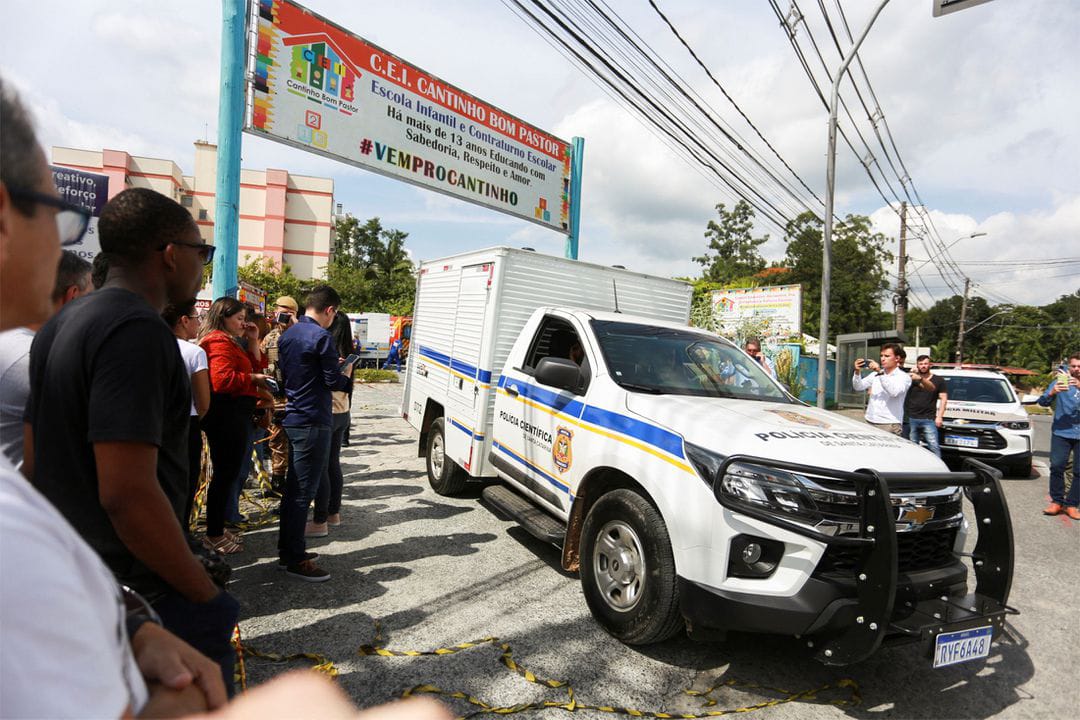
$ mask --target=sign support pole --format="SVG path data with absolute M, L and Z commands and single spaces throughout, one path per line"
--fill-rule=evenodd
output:
M 238 291 L 237 271 L 238 261 L 238 217 L 242 130 L 244 114 L 245 33 L 247 6 L 246 0 L 222 0 L 223 17 L 221 59 L 216 190 L 214 224 L 214 242 L 216 249 L 213 269 L 212 292 L 215 299 L 227 295 L 235 297 Z
M 573 137 L 572 145 L 570 191 L 570 232 L 566 239 L 565 252 L 565 257 L 571 259 L 578 259 L 580 223 L 580 206 L 584 137 Z

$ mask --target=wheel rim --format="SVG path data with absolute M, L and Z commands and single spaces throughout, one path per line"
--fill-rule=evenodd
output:
M 444 443 L 442 434 L 435 434 L 432 441 L 429 457 L 431 464 L 432 473 L 435 478 L 441 478 L 443 473 L 444 461 L 445 454 L 444 451 Z
M 619 612 L 631 611 L 640 601 L 646 575 L 646 568 L 640 540 L 634 530 L 623 521 L 615 520 L 606 523 L 597 535 L 592 555 L 592 564 L 597 587 L 608 606 Z

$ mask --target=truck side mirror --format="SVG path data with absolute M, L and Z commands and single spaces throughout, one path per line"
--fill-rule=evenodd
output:
M 580 367 L 570 359 L 555 357 L 545 357 L 540 360 L 535 371 L 535 380 L 542 384 L 573 392 L 579 387 L 581 380 Z

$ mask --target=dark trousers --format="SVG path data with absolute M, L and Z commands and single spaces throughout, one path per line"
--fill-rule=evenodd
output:
M 207 497 L 207 536 L 217 537 L 223 534 L 229 495 L 233 488 L 242 467 L 245 452 L 249 452 L 251 417 L 256 401 L 254 397 L 225 395 L 214 393 L 212 397 L 209 411 L 202 421 L 202 427 L 207 437 L 213 469 Z
M 1074 507 L 1080 506 L 1080 439 L 1072 438 L 1067 438 L 1057 434 L 1051 434 L 1051 441 L 1049 490 L 1052 502 Z M 1067 495 L 1065 491 L 1065 473 L 1070 454 L 1072 454 L 1073 462 L 1072 482 Z
M 328 515 L 340 512 L 343 483 L 343 475 L 340 462 L 340 455 L 343 438 L 349 425 L 350 413 L 333 414 L 328 464 L 314 500 L 313 520 L 317 523 L 326 523 Z
M 191 526 L 191 519 L 194 503 L 194 499 L 198 489 L 201 474 L 202 440 L 200 421 L 197 415 L 192 415 L 190 420 L 188 443 L 189 478 L 188 494 L 185 500 L 185 506 L 182 524 L 183 529 L 188 532 Z
M 286 478 L 286 485 L 280 508 L 278 551 L 280 559 L 288 565 L 299 563 L 306 551 L 304 532 L 309 508 L 328 466 L 331 432 L 330 426 L 314 425 L 296 427 L 286 426 L 284 429 L 289 440 L 290 460 Z
M 234 694 L 233 676 L 235 653 L 231 643 L 232 633 L 239 617 L 239 604 L 233 596 L 223 591 L 207 603 L 195 603 L 174 592 L 170 592 L 152 604 L 161 617 L 162 626 L 220 665 L 224 682 L 230 697 Z

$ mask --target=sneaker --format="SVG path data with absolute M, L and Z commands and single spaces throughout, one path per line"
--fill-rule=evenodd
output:
M 341 518 L 340 513 L 334 513 L 328 515 L 327 524 L 331 526 L 339 526 L 341 523 Z
M 305 527 L 305 537 L 312 538 L 318 538 L 327 537 L 329 533 L 327 523 L 322 523 L 308 522 Z
M 1060 514 L 1063 510 L 1063 506 L 1060 504 L 1055 502 L 1051 502 L 1046 509 L 1042 510 L 1044 515 L 1053 516 Z
M 307 582 L 324 582 L 330 580 L 330 573 L 320 568 L 309 558 L 298 563 L 286 566 L 286 573 L 291 576 Z
M 319 555 L 317 552 L 304 552 L 303 561 L 313 561 L 318 559 Z M 283 570 L 287 567 L 285 560 L 279 558 L 277 565 L 278 569 Z

